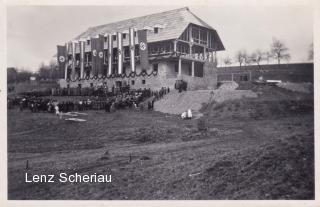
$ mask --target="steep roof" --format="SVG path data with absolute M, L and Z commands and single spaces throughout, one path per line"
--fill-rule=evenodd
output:
M 152 33 L 148 34 L 148 42 L 153 42 L 179 38 L 179 37 L 187 27 L 191 23 L 213 30 L 216 32 L 211 26 L 206 23 L 189 11 L 188 7 L 162 12 L 134 18 L 111 23 L 93 27 L 88 28 L 87 30 L 75 38 L 76 41 L 82 38 L 94 37 L 100 34 L 114 34 L 118 32 L 128 31 L 129 28 L 134 28 L 138 30 L 148 27 L 152 27 L 157 26 L 164 27 L 157 35 Z M 219 36 L 218 38 L 219 42 L 220 40 Z M 126 45 L 126 43 L 123 44 Z

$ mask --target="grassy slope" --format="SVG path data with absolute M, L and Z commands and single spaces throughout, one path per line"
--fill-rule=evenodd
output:
M 310 97 L 275 89 L 272 91 L 268 90 L 259 91 L 264 94 L 251 106 L 251 100 L 241 100 L 220 105 L 212 103 L 203 108 L 205 124 L 208 130 L 200 133 L 197 128 L 197 120 L 182 121 L 178 116 L 161 114 L 157 112 L 121 111 L 108 115 L 102 111 L 89 111 L 86 123 L 67 123 L 51 114 L 43 113 L 33 114 L 28 111 L 21 112 L 14 110 L 8 111 L 9 157 L 9 199 L 16 199 L 312 199 L 314 195 L 313 172 L 314 166 L 313 143 L 314 142 L 312 105 Z M 112 173 L 112 184 L 88 184 L 84 183 L 72 184 L 27 184 L 23 182 L 27 158 L 30 165 L 28 172 L 57 173 L 61 172 L 98 173 Z M 275 109 L 269 107 L 272 102 L 277 105 L 281 96 L 289 102 L 281 109 L 284 113 L 272 113 Z M 257 116 L 254 111 L 248 113 L 249 107 L 263 105 L 261 113 Z M 299 105 L 308 105 L 300 112 Z M 268 104 L 262 104 L 269 100 Z

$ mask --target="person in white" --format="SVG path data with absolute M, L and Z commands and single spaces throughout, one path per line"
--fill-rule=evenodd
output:
M 191 119 L 192 117 L 192 113 L 191 109 L 188 109 L 188 110 L 182 113 L 181 116 L 182 119 Z
M 187 115 L 187 112 L 183 112 L 181 115 L 182 120 L 183 119 L 186 119 Z
M 57 116 L 59 116 L 60 119 L 62 119 L 62 113 L 59 112 L 59 108 L 57 104 L 55 106 L 55 112 Z
M 187 112 L 187 118 L 190 119 L 192 118 L 192 114 L 191 109 L 188 109 Z

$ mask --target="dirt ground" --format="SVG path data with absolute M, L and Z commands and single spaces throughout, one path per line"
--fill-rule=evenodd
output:
M 102 111 L 87 111 L 88 115 L 79 117 L 88 120 L 85 122 L 69 122 L 47 113 L 32 113 L 27 110 L 21 112 L 17 109 L 8 110 L 8 199 L 15 199 L 133 199 L 204 199 L 208 200 L 223 199 L 314 199 L 314 136 L 313 95 L 289 92 L 284 89 L 258 87 L 259 97 L 254 99 L 243 99 L 205 105 L 202 110 L 204 116 L 199 120 L 181 120 L 179 116 L 150 111 L 121 110 L 114 113 L 106 113 Z M 59 174 L 60 172 L 86 174 L 112 174 L 112 183 L 25 183 L 25 172 L 32 174 Z

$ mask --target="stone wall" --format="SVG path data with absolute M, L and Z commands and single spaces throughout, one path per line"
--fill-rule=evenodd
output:
M 261 70 L 257 65 L 243 66 L 240 68 L 239 66 L 225 67 L 219 67 L 217 71 L 218 75 L 218 81 L 227 81 L 231 80 L 231 74 L 234 74 L 234 81 L 241 81 L 240 75 L 247 75 L 249 80 L 250 73 L 252 80 L 258 79 L 261 75 L 265 78 L 263 79 L 281 80 L 284 82 L 313 82 L 313 75 L 314 67 L 313 63 L 296 63 L 294 64 L 284 64 L 276 65 L 278 64 L 261 65 Z

